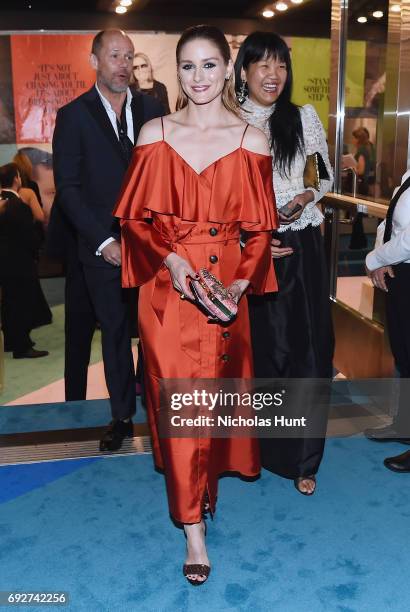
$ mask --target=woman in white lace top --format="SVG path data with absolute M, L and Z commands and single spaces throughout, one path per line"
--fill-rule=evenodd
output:
M 333 175 L 329 160 L 324 129 L 313 106 L 298 107 L 291 102 L 292 84 L 292 68 L 289 50 L 283 39 L 271 32 L 254 32 L 242 43 L 235 65 L 237 92 L 243 118 L 252 125 L 260 128 L 269 137 L 273 159 L 273 183 L 281 225 L 273 234 L 271 247 L 280 292 L 259 298 L 249 297 L 255 372 L 259 378 L 331 378 L 334 342 L 330 308 L 327 270 L 320 227 L 324 217 L 317 203 L 331 187 Z M 324 451 L 324 438 L 313 438 L 308 435 L 302 439 L 261 439 L 262 464 L 266 469 L 293 480 L 300 494 L 311 495 L 316 487 L 315 477 Z M 303 177 L 307 155 L 319 152 L 326 167 L 328 178 L 321 180 L 320 189 L 305 188 Z M 326 431 L 327 411 L 323 410 L 320 421 Z M 307 421 L 314 406 L 307 406 Z M 317 425 L 317 408 L 314 419 Z

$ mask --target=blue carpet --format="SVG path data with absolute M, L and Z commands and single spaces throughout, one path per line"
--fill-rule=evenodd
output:
M 403 451 L 400 444 L 375 444 L 358 438 L 329 440 L 319 479 L 317 492 L 311 499 L 297 494 L 292 483 L 264 472 L 260 480 L 250 484 L 231 477 L 221 479 L 218 511 L 214 522 L 208 522 L 208 548 L 213 567 L 210 580 L 197 590 L 184 581 L 181 571 L 185 545 L 182 533 L 169 521 L 163 477 L 153 471 L 151 456 L 113 457 L 0 468 L 0 490 L 8 492 L 0 505 L 0 590 L 64 590 L 70 593 L 70 604 L 60 609 L 74 611 L 203 612 L 233 610 L 259 612 L 402 612 L 409 609 L 410 592 L 409 563 L 410 476 L 390 473 L 382 464 L 383 457 Z M 30 611 L 45 608 L 19 607 Z
M 112 418 L 111 414 L 110 403 L 107 399 L 72 402 L 64 402 L 43 404 L 2 406 L 0 412 L 0 433 L 9 434 L 43 431 L 97 427 L 107 425 Z M 136 402 L 136 414 L 133 418 L 134 423 L 143 423 L 147 421 L 146 411 L 137 397 Z

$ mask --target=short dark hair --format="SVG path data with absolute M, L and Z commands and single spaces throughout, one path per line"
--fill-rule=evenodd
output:
M 113 28 L 109 29 L 103 30 L 97 33 L 94 38 L 92 44 L 91 53 L 97 56 L 101 50 L 104 43 L 104 37 L 106 34 L 119 33 L 125 36 L 127 36 L 123 30 Z
M 0 184 L 3 189 L 11 188 L 15 179 L 19 174 L 19 170 L 17 164 L 13 163 L 9 163 L 0 167 Z
M 92 42 L 92 46 L 91 53 L 97 56 L 98 56 L 103 44 L 103 38 L 105 33 L 105 29 L 96 34 Z

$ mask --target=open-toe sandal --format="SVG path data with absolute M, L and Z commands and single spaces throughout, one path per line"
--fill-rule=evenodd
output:
M 183 573 L 186 578 L 191 585 L 195 586 L 199 586 L 205 583 L 209 576 L 211 569 L 208 565 L 202 564 L 183 564 Z M 193 575 L 200 577 L 206 577 L 202 580 L 195 579 L 187 577 Z
M 298 477 L 294 479 L 294 484 L 297 491 L 303 495 L 310 496 L 314 494 L 316 489 L 316 479 L 315 475 L 309 475 L 311 476 Z M 305 491 L 301 490 L 300 485 L 303 481 L 309 480 L 315 482 L 315 487 L 312 492 Z

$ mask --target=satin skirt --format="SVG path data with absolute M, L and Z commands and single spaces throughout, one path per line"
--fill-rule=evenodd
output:
M 295 252 L 291 256 L 274 260 L 279 289 L 277 293 L 264 296 L 248 296 L 255 374 L 256 378 L 327 378 L 331 380 L 333 372 L 332 362 L 334 349 L 334 338 L 329 293 L 328 274 L 320 228 L 309 226 L 299 231 L 288 230 L 282 233 L 274 233 L 273 236 L 281 241 L 281 246 L 291 246 Z M 307 438 L 287 439 L 260 439 L 262 467 L 287 478 L 312 475 L 317 472 L 323 455 L 325 438 Z M 328 410 L 322 410 L 323 414 L 319 415 L 325 433 L 328 414 Z M 305 415 L 309 423 L 309 411 L 316 407 L 310 406 Z M 315 412 L 314 421 L 318 424 L 318 416 Z
M 240 301 L 237 318 L 227 327 L 209 321 L 196 305 L 187 300 L 181 300 L 178 292 L 173 288 L 168 270 L 163 266 L 157 276 L 140 288 L 139 301 L 139 326 L 141 343 L 144 356 L 146 401 L 151 432 L 155 466 L 165 474 L 170 514 L 175 521 L 182 523 L 196 523 L 201 520 L 204 497 L 208 495 L 211 511 L 215 510 L 219 476 L 226 472 L 235 472 L 247 477 L 256 477 L 260 471 L 259 447 L 256 438 L 198 438 L 193 427 L 193 438 L 160 437 L 160 379 L 188 379 L 251 378 L 253 374 L 248 308 L 245 300 Z M 194 269 L 210 266 L 209 257 L 216 254 L 217 263 L 212 265 L 211 270 L 226 285 L 230 284 L 232 275 L 239 264 L 241 256 L 239 234 L 235 240 L 209 242 L 209 224 L 198 224 L 195 228 L 199 236 L 191 238 L 190 242 L 175 244 L 176 252 L 190 261 Z M 159 319 L 153 307 L 161 303 L 163 318 Z

